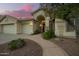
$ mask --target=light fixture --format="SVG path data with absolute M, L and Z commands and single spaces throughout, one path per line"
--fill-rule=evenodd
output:
M 40 28 L 42 25 L 43 24 L 40 24 Z
M 32 26 L 33 24 L 31 21 L 30 25 Z

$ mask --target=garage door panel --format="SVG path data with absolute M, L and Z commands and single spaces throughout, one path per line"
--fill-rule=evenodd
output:
M 24 23 L 22 30 L 23 28 L 22 32 L 23 30 L 23 33 L 32 34 L 33 32 L 33 27 L 29 25 L 25 24 Z
M 3 32 L 5 33 L 9 33 L 13 34 L 16 33 L 16 29 L 14 25 L 3 25 Z

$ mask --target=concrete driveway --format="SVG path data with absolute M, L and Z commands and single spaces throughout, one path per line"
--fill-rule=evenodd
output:
M 43 55 L 46 56 L 68 56 L 68 54 L 61 48 L 55 44 L 47 40 L 42 39 L 41 35 L 40 34 L 36 35 L 29 35 L 23 34 L 19 35 L 9 34 L 0 34 L 0 44 L 2 44 L 15 39 L 20 38 L 25 38 L 30 39 L 38 43 L 43 49 Z
M 9 34 L 1 34 L 0 32 L 0 44 L 2 44 L 15 39 L 19 37 L 17 35 Z

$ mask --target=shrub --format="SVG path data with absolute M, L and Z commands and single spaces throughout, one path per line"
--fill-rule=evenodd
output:
M 39 34 L 41 32 L 39 30 L 35 30 L 34 33 L 35 34 Z
M 11 51 L 12 50 L 23 47 L 25 44 L 24 39 L 18 38 L 20 39 L 14 40 L 12 40 L 12 41 L 8 43 L 8 47 Z
M 53 38 L 51 37 L 55 37 L 55 35 L 53 31 L 47 30 L 49 31 L 47 31 L 42 34 L 43 38 L 47 40 Z

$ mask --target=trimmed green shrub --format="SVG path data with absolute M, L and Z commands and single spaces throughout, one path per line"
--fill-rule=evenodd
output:
M 55 35 L 53 31 L 47 30 L 49 31 L 47 31 L 42 34 L 43 38 L 47 40 L 52 38 L 56 36 Z
M 12 41 L 8 43 L 8 47 L 11 51 L 12 50 L 23 47 L 25 44 L 25 43 L 24 39 L 22 39 L 20 38 L 16 40 L 12 40 Z

